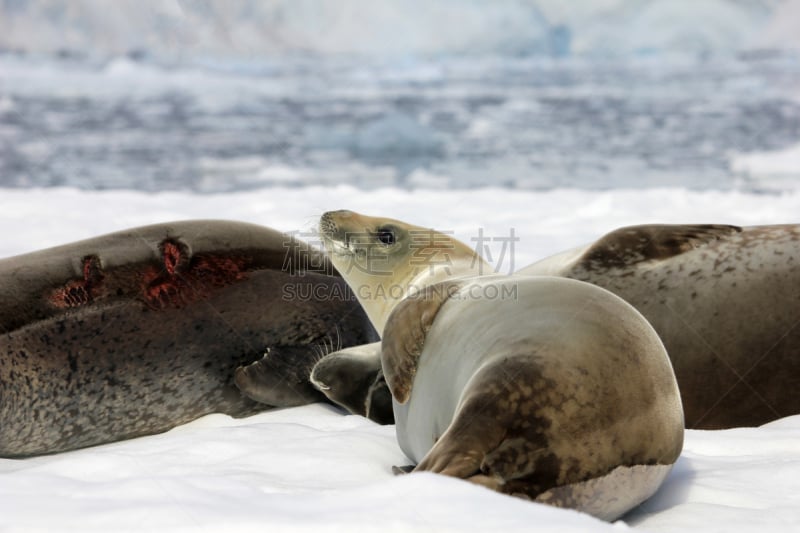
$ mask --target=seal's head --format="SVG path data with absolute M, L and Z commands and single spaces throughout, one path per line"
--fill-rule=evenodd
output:
M 487 264 L 469 247 L 447 234 L 392 219 L 366 216 L 351 211 L 341 210 L 326 213 L 320 218 L 319 229 L 332 263 L 352 288 L 376 329 L 381 332 L 391 311 L 403 298 L 420 291 L 425 287 L 442 280 L 456 277 L 473 276 L 491 272 Z

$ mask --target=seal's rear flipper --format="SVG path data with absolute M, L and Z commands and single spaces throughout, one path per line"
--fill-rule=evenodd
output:
M 394 466 L 392 467 L 392 471 L 394 475 L 401 475 L 409 473 L 413 471 L 415 467 L 415 465 L 407 465 L 402 467 L 398 466 Z
M 236 369 L 234 377 L 235 384 L 244 395 L 258 402 L 278 407 L 298 406 L 325 400 L 325 396 L 312 385 L 309 380 L 310 369 L 303 362 L 308 360 L 308 352 L 313 347 L 307 346 L 278 346 L 269 348 L 261 359 L 245 366 L 241 366 Z

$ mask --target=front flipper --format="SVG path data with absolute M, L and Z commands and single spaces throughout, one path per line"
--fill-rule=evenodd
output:
M 500 492 L 505 481 L 500 475 L 486 470 L 486 460 L 505 438 L 507 429 L 502 416 L 495 416 L 481 408 L 477 409 L 473 406 L 466 406 L 413 471 L 426 471 L 463 479 L 483 486 Z M 394 466 L 394 474 L 399 473 Z
M 246 366 L 238 367 L 235 372 L 234 379 L 236 385 L 244 395 L 256 401 L 278 407 L 287 407 L 303 405 L 326 400 L 325 396 L 310 383 L 308 363 L 310 350 L 310 346 L 277 346 L 268 349 L 261 359 Z
M 619 268 L 650 260 L 662 259 L 681 254 L 701 247 L 718 240 L 723 240 L 742 231 L 742 227 L 727 225 L 643 225 L 620 228 L 607 234 L 592 244 L 578 260 L 578 264 L 593 270 L 599 268 Z
M 462 402 L 448 427 L 418 464 L 415 471 L 428 471 L 461 478 L 501 492 L 537 494 L 553 485 L 558 474 L 558 462 L 552 460 L 547 432 L 553 423 L 538 411 L 539 396 L 547 394 L 537 366 L 532 360 L 530 353 L 510 354 L 497 358 L 494 364 L 483 365 L 470 380 L 462 394 Z M 514 481 L 525 478 L 520 488 Z

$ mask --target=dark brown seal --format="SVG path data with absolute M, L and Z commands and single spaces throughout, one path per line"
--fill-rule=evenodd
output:
M 0 261 L 0 455 L 14 457 L 56 452 L 160 432 L 214 411 L 241 417 L 269 407 L 243 396 L 234 384 L 235 369 L 258 361 L 259 372 L 239 371 L 242 390 L 273 406 L 295 405 L 325 399 L 307 380 L 318 355 L 315 347 L 335 343 L 345 346 L 370 342 L 377 338 L 363 311 L 350 296 L 344 283 L 319 252 L 277 231 L 250 224 L 221 221 L 184 221 L 132 229 Z

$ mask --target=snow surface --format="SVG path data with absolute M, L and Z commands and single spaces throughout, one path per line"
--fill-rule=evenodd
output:
M 240 420 L 213 414 L 163 434 L 58 455 L 21 460 L 0 459 L 0 531 L 467 531 L 594 531 L 634 529 L 644 531 L 800 531 L 800 416 L 786 418 L 759 428 L 687 432 L 683 454 L 659 493 L 623 521 L 610 525 L 573 511 L 556 509 L 497 494 L 462 481 L 428 474 L 393 477 L 390 466 L 408 464 L 394 438 L 394 427 L 377 425 L 326 405 L 318 404 L 299 408 L 276 410 Z M 230 218 L 268 225 L 284 231 L 308 234 L 323 211 L 343 208 L 389 216 L 448 231 L 468 243 L 482 229 L 486 237 L 507 237 L 512 227 L 518 237 L 513 263 L 497 264 L 499 272 L 519 268 L 545 255 L 592 240 L 620 225 L 653 222 L 714 222 L 746 225 L 797 222 L 800 191 L 768 196 L 731 191 L 691 192 L 681 189 L 521 192 L 493 189 L 459 191 L 382 189 L 366 192 L 350 187 L 268 188 L 249 192 L 213 195 L 177 193 L 148 194 L 128 191 L 90 192 L 67 189 L 0 189 L 0 256 L 12 255 L 133 226 L 186 218 Z M 500 242 L 492 242 L 494 258 L 499 258 Z
M 733 171 L 750 177 L 752 186 L 759 185 L 767 189 L 796 186 L 800 179 L 800 144 L 780 150 L 769 152 L 757 152 L 738 155 L 733 158 L 731 165 Z

